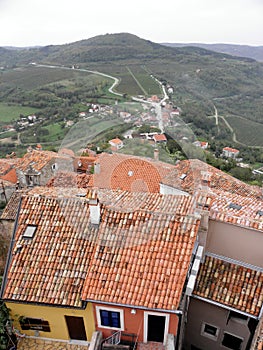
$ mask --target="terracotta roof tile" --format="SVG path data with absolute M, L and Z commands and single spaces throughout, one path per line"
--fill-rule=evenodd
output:
M 123 213 L 115 218 L 111 211 L 105 211 L 101 225 L 102 229 L 86 280 L 82 297 L 83 299 L 125 304 L 140 307 L 156 308 L 174 310 L 178 308 L 197 233 L 199 222 L 194 216 L 177 217 L 171 214 L 161 214 L 137 212 L 131 213 Z M 185 238 L 188 250 L 180 249 Z M 169 263 L 171 267 L 167 269 Z
M 246 196 L 242 196 L 234 193 L 224 192 L 220 190 L 213 190 L 214 196 L 213 204 L 212 204 L 210 212 L 210 218 L 216 220 L 226 222 L 259 230 L 263 231 L 263 200 L 259 198 L 248 195 Z
M 165 178 L 161 180 L 163 184 L 180 189 L 196 196 L 199 196 L 200 190 L 207 193 L 207 198 L 210 197 L 210 218 L 216 220 L 226 222 L 259 230 L 263 230 L 263 200 L 262 189 L 256 186 L 251 186 L 199 160 L 186 160 L 180 162 Z
M 94 174 L 94 186 L 101 188 L 106 188 L 119 189 L 137 192 L 153 192 L 158 193 L 160 189 L 160 180 L 170 172 L 175 167 L 172 165 L 150 159 L 121 154 L 109 154 L 103 153 L 99 156 L 100 172 Z
M 88 299 L 150 307 L 157 307 L 172 310 L 178 307 L 200 221 L 192 214 L 194 210 L 193 199 L 188 196 L 167 196 L 143 193 L 138 195 L 121 191 L 101 190 L 91 191 L 91 197 L 98 196 L 101 208 L 101 222 L 98 227 L 90 225 L 89 206 L 85 189 L 47 188 L 33 188 L 28 195 L 22 197 L 21 207 L 9 271 L 3 299 L 55 304 L 80 307 L 82 299 Z M 24 239 L 23 235 L 28 225 L 37 225 L 33 239 Z M 152 299 L 145 298 L 152 289 Z
M 93 187 L 93 175 L 89 175 L 84 173 L 83 174 L 79 174 L 72 172 L 62 171 L 60 171 L 56 173 L 55 177 L 54 177 L 47 183 L 47 187 L 69 187 L 86 188 Z
M 239 265 L 239 263 L 228 262 L 216 257 L 207 255 L 204 261 L 201 265 L 198 274 L 194 291 L 193 293 L 198 296 L 217 302 L 224 305 L 247 313 L 255 316 L 259 315 L 263 300 L 262 298 L 263 292 L 263 274 L 262 269 L 255 270 L 248 267 Z
M 260 187 L 249 185 L 214 167 L 196 159 L 182 160 L 176 165 L 175 169 L 162 179 L 162 183 L 171 186 L 177 187 L 191 194 L 195 193 L 199 189 L 201 185 L 206 185 L 211 191 L 215 190 L 219 190 L 243 196 L 249 196 L 255 198 L 262 198 L 262 191 Z
M 31 163 L 32 164 L 33 164 L 35 170 L 39 171 L 50 161 L 54 158 L 71 158 L 68 156 L 61 156 L 57 153 L 55 152 L 47 151 L 32 150 L 32 151 L 27 153 L 20 159 L 19 160 L 16 166 L 19 170 L 26 171 Z
M 1 219 L 8 220 L 12 220 L 14 221 L 17 215 L 18 209 L 22 194 L 25 192 L 23 191 L 15 191 L 11 196 L 1 216 Z
M 85 233 L 89 224 L 88 203 L 79 199 L 65 199 L 31 196 L 22 197 L 21 207 L 12 258 L 12 262 L 9 271 L 7 286 L 4 297 L 7 299 L 31 302 L 41 302 L 80 307 L 81 303 L 80 297 L 83 284 L 86 276 L 84 271 L 87 271 L 94 246 L 93 241 L 96 235 L 96 230 L 90 226 L 88 237 Z M 22 238 L 28 224 L 37 226 L 33 240 Z M 82 255 L 81 260 L 74 259 L 74 251 Z

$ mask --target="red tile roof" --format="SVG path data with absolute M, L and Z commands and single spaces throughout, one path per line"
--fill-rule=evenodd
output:
M 232 148 L 228 147 L 224 147 L 226 148 L 223 148 L 223 152 L 224 151 L 235 153 L 239 153 L 239 150 Z
M 234 193 L 224 192 L 220 190 L 213 190 L 213 201 L 210 212 L 210 218 L 219 221 L 226 222 L 259 230 L 263 231 L 263 199 L 255 197 L 249 195 L 245 196 L 239 195 Z
M 159 192 L 160 188 L 160 180 L 170 172 L 175 167 L 172 165 L 150 159 L 121 154 L 109 154 L 103 153 L 99 156 L 100 174 L 94 174 L 94 186 L 101 188 L 106 188 L 119 189 L 136 192 L 140 191 L 149 192 Z
M 162 183 L 171 186 L 176 186 L 181 189 L 191 194 L 195 193 L 202 184 L 202 179 L 206 181 L 206 174 L 210 175 L 209 177 L 210 183 L 205 184 L 212 190 L 215 189 L 244 196 L 249 196 L 255 198 L 262 198 L 262 189 L 256 186 L 252 186 L 247 184 L 216 168 L 208 164 L 196 159 L 190 159 L 181 161 L 177 164 L 173 172 L 168 173 L 166 177 L 162 179 Z
M 199 224 L 196 218 L 188 216 L 177 218 L 173 215 L 162 214 L 158 215 L 148 212 L 139 212 L 117 214 L 108 210 L 105 215 L 101 224 L 103 229 L 100 235 L 99 239 L 90 268 L 88 272 L 82 297 L 83 299 L 141 307 L 170 310 L 174 310 L 178 308 L 186 278 Z
M 50 161 L 54 158 L 58 158 L 59 157 L 58 153 L 49 151 L 45 151 L 33 150 L 32 151 L 27 153 L 20 159 L 19 160 L 16 166 L 19 170 L 25 171 L 27 170 L 30 164 L 34 164 L 34 169 L 39 171 L 40 170 Z
M 15 168 L 11 168 L 9 172 L 4 175 L 0 176 L 1 180 L 4 180 L 14 184 L 16 184 L 18 180 L 17 177 Z
M 7 220 L 11 220 L 15 221 L 17 215 L 18 209 L 22 194 L 26 192 L 22 191 L 15 191 L 11 196 L 1 216 L 1 219 Z
M 201 297 L 247 313 L 258 317 L 262 306 L 263 298 L 263 273 L 262 269 L 255 270 L 248 267 L 239 265 L 240 263 L 228 262 L 216 257 L 210 256 L 206 256 L 199 270 L 193 294 Z
M 123 143 L 122 140 L 118 139 L 120 138 L 114 138 L 116 139 L 112 139 L 108 142 L 112 144 L 121 145 Z
M 96 236 L 96 230 L 89 226 L 88 203 L 79 199 L 36 197 L 38 196 L 23 196 L 11 262 L 4 297 L 9 300 L 54 304 L 81 307 L 80 296 L 94 248 L 93 240 Z M 36 232 L 32 240 L 23 238 L 23 234 L 28 224 L 37 226 Z
M 0 159 L 0 179 L 4 180 L 14 183 L 18 182 L 17 181 L 16 173 L 15 169 L 15 166 L 18 161 L 18 159 L 16 158 L 14 159 Z
M 81 299 L 91 299 L 105 302 L 129 304 L 145 307 L 173 310 L 178 307 L 199 225 L 199 219 L 192 215 L 194 208 L 193 199 L 188 196 L 170 196 L 142 193 L 137 196 L 133 193 L 119 191 L 101 190 L 97 191 L 101 208 L 101 224 L 97 227 L 90 225 L 88 200 L 82 196 L 73 198 L 73 193 L 87 193 L 81 189 L 63 189 L 42 187 L 33 189 L 30 194 L 23 197 L 19 217 L 10 266 L 8 272 L 4 295 L 4 300 L 14 300 L 22 302 L 34 302 L 81 307 Z M 27 225 L 37 225 L 33 240 L 22 238 Z
M 88 172 L 90 173 L 98 157 L 96 156 L 81 156 L 79 157 L 74 159 L 74 170 L 77 172 L 87 173 Z
M 256 186 L 251 186 L 199 160 L 186 160 L 180 162 L 172 172 L 160 181 L 164 184 L 185 191 L 191 194 L 197 194 L 203 188 L 211 198 L 211 203 L 210 218 L 216 220 L 256 229 L 263 230 L 263 193 L 261 188 Z
M 54 177 L 50 180 L 49 181 L 46 186 L 49 187 L 65 187 L 88 188 L 93 186 L 93 175 L 89 175 L 84 173 L 82 174 L 73 173 L 73 172 L 60 171 L 58 172 L 57 172 L 55 177 Z
M 155 141 L 156 142 L 160 142 L 167 141 L 167 139 L 165 135 L 163 134 L 157 134 L 153 136 L 153 138 Z

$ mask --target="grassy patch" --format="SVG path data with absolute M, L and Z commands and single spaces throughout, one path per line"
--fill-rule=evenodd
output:
M 25 107 L 17 105 L 9 105 L 4 103 L 0 103 L 0 125 L 3 124 L 11 122 L 16 120 L 19 119 L 20 114 L 27 116 L 36 112 L 36 109 L 29 107 Z

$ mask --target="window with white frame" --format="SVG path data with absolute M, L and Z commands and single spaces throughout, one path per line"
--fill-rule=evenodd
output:
M 201 331 L 201 335 L 209 338 L 213 340 L 217 340 L 219 332 L 219 328 L 215 326 L 205 322 L 203 322 L 202 325 Z
M 111 308 L 99 306 L 96 306 L 96 313 L 98 325 L 98 327 L 105 328 L 109 328 L 113 329 L 122 330 L 124 329 L 124 323 L 123 310 L 121 309 Z

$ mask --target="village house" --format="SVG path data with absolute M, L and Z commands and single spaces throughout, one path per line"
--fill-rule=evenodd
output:
M 55 152 L 47 151 L 42 150 L 41 146 L 36 149 L 29 148 L 27 153 L 21 158 L 19 160 L 16 165 L 16 172 L 19 185 L 20 188 L 24 187 L 43 186 L 50 180 L 59 169 L 70 171 L 74 171 L 73 162 L 73 158 L 68 155 L 61 155 Z
M 56 182 L 49 183 L 49 187 L 35 187 L 21 198 L 9 257 L 5 272 L 1 294 L 13 314 L 20 315 L 20 327 L 27 335 L 66 341 L 76 340 L 89 344 L 94 329 L 101 332 L 105 340 L 117 331 L 120 337 L 132 337 L 132 342 L 166 344 L 170 338 L 176 349 L 194 350 L 207 349 L 256 349 L 260 341 L 263 294 L 263 276 L 262 243 L 263 219 L 262 188 L 251 186 L 199 160 L 181 160 L 176 166 L 145 158 L 126 155 L 101 153 L 94 162 L 94 174 L 74 173 L 79 184 L 71 186 L 67 172 Z
M 205 150 L 206 149 L 208 149 L 209 145 L 207 141 L 200 141 L 198 140 L 192 143 L 197 147 L 199 147 Z
M 250 348 L 257 334 L 258 325 L 262 315 L 262 301 L 263 263 L 261 249 L 263 241 L 263 215 L 262 190 L 258 187 L 248 185 L 198 160 L 181 161 L 161 182 L 161 193 L 170 193 L 177 194 L 188 193 L 188 195 L 196 194 L 200 190 L 204 191 L 210 195 L 211 206 L 207 216 L 203 212 L 201 224 L 206 228 L 199 236 L 199 242 L 204 248 L 203 256 L 197 271 L 197 279 L 192 291 L 189 295 L 189 306 L 184 338 L 184 349 L 190 349 L 237 349 L 241 350 Z
M 236 159 L 239 154 L 239 150 L 232 148 L 228 147 L 224 147 L 226 148 L 223 148 L 222 155 L 224 157 Z
M 167 139 L 165 135 L 166 134 L 155 134 L 154 136 L 153 134 L 153 139 L 156 145 L 157 144 L 165 144 L 167 143 Z
M 111 139 L 109 142 L 109 143 L 111 147 L 112 151 L 117 151 L 124 147 L 123 141 L 118 138 L 114 138 L 116 139 Z
M 3 280 L 1 295 L 11 310 L 16 324 L 26 335 L 66 341 L 75 340 L 88 344 L 95 329 L 101 331 L 105 339 L 115 330 L 133 335 L 136 342 L 154 342 L 165 344 L 169 335 L 173 337 L 175 342 L 181 342 L 184 310 L 184 291 L 188 280 L 190 265 L 193 260 L 198 247 L 197 236 L 201 217 L 195 213 L 193 198 L 186 196 L 164 196 L 160 194 L 143 193 L 136 195 L 130 192 L 106 190 L 93 191 L 64 189 L 62 199 L 60 190 L 42 187 L 34 189 L 22 197 L 5 274 Z

